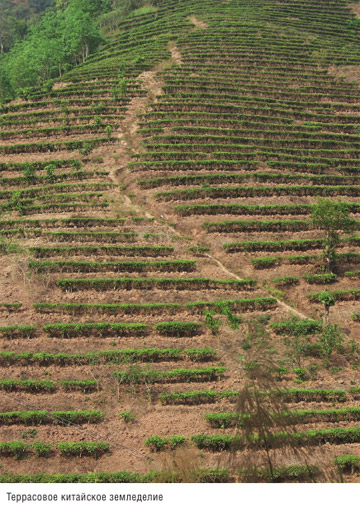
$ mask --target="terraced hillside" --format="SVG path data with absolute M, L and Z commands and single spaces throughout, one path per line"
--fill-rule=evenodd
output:
M 358 223 L 360 140 L 358 125 L 359 108 L 360 31 L 354 14 L 359 5 L 349 6 L 345 1 L 275 0 L 180 1 L 165 0 L 125 18 L 100 50 L 55 83 L 51 91 L 38 90 L 2 107 L 0 142 L 0 257 L 0 383 L 1 481 L 121 481 L 195 479 L 202 481 L 238 481 L 249 447 L 244 436 L 244 414 L 238 410 L 237 396 L 249 379 L 249 362 L 270 360 L 276 384 L 288 405 L 293 433 L 279 431 L 270 448 L 278 473 L 271 480 L 316 480 L 317 470 L 333 470 L 335 457 L 346 481 L 357 481 L 360 465 L 359 310 L 358 236 L 342 237 L 337 273 L 325 274 L 322 250 L 324 233 L 314 229 L 310 214 L 318 196 L 343 200 Z M 324 309 L 318 294 L 327 289 L 337 298 L 329 319 L 344 330 L 322 324 Z M 298 459 L 281 449 L 295 438 L 307 446 L 307 459 Z M 320 466 L 309 476 L 302 463 Z M 270 477 L 259 465 L 257 477 L 266 481 Z M 276 392 L 263 388 L 264 403 Z

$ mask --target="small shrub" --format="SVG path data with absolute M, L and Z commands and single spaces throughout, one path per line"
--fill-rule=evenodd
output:
M 51 444 L 40 442 L 36 442 L 32 444 L 33 449 L 36 457 L 48 457 L 50 454 L 52 449 Z
M 60 442 L 56 444 L 61 456 L 68 456 L 66 457 L 76 456 L 80 457 L 85 456 L 90 456 L 98 458 L 105 454 L 109 452 L 109 443 L 105 442 Z
M 119 416 L 126 422 L 124 423 L 133 423 L 135 420 L 135 414 L 129 411 L 124 411 L 120 413 L 119 412 Z
M 175 436 L 168 438 L 164 438 L 156 436 L 148 438 L 145 442 L 145 445 L 150 447 L 151 450 L 157 452 L 162 451 L 165 449 L 175 449 L 179 446 L 184 444 L 187 439 L 183 436 Z

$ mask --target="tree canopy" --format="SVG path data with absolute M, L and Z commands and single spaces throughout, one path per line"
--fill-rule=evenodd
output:
M 314 206 L 312 212 L 312 219 L 314 227 L 323 230 L 325 235 L 324 246 L 324 257 L 326 261 L 327 269 L 330 272 L 335 263 L 336 255 L 336 249 L 340 241 L 340 233 L 353 233 L 356 227 L 356 221 L 354 218 L 350 217 L 347 205 L 340 201 L 336 202 L 328 198 L 318 198 L 317 202 Z
M 0 62 L 0 102 L 10 98 L 19 90 L 39 86 L 48 80 L 60 75 L 72 66 L 82 62 L 87 58 L 90 52 L 96 49 L 103 39 L 96 22 L 96 16 L 110 7 L 110 0 L 61 0 L 61 2 L 56 2 L 55 6 L 47 9 L 38 22 L 29 27 L 25 39 L 16 41 L 8 53 L 3 52 Z M 0 22 L 0 46 L 5 47 L 7 41 L 10 36 L 7 31 L 7 20 Z M 38 1 L 32 2 L 37 9 L 46 4 L 46 0 Z

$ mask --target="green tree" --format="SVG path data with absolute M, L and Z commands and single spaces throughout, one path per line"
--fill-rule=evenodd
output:
M 28 2 L 29 8 L 33 10 L 38 13 L 43 11 L 49 7 L 52 3 L 52 0 L 28 0 Z
M 336 302 L 335 298 L 333 296 L 330 292 L 325 291 L 320 293 L 319 297 L 319 301 L 323 304 L 324 304 L 325 310 L 325 324 L 328 325 L 329 323 L 329 319 L 330 307 L 334 306 Z
M 213 317 L 216 315 L 216 311 L 206 310 L 202 312 L 205 316 L 205 324 L 210 330 L 213 335 L 217 334 L 219 331 L 220 327 L 223 323 L 218 319 Z
M 287 405 L 286 396 L 283 392 L 283 388 L 279 387 L 277 373 L 281 375 L 286 374 L 286 369 L 275 365 L 271 337 L 261 316 L 256 319 L 242 323 L 250 343 L 250 348 L 243 359 L 243 366 L 244 375 L 242 387 L 239 391 L 235 412 L 235 416 L 239 418 L 235 440 L 229 459 L 229 465 L 233 474 L 238 474 L 241 482 L 252 483 L 265 481 L 272 482 L 280 481 L 282 474 L 286 474 L 286 468 L 282 468 L 285 460 L 291 460 L 293 464 L 297 462 L 300 466 L 289 466 L 291 474 L 291 469 L 301 468 L 305 471 L 302 476 L 305 481 L 314 482 L 334 482 L 338 480 L 337 476 L 332 469 L 323 468 L 323 459 L 320 452 L 316 454 L 302 440 L 297 431 L 297 426 Z
M 219 314 L 220 314 L 226 317 L 226 322 L 233 330 L 238 329 L 242 321 L 241 317 L 234 314 L 231 310 L 230 306 L 228 302 L 221 300 L 219 300 L 214 303 Z M 211 330 L 212 334 L 217 334 L 222 324 L 221 320 L 214 317 L 218 312 L 210 310 L 205 310 L 201 313 L 205 315 L 205 323 L 207 327 Z
M 322 347 L 324 353 L 326 357 L 330 356 L 334 350 L 341 351 L 343 347 L 344 339 L 341 329 L 338 325 L 330 324 L 325 326 L 322 332 L 319 337 L 319 341 Z
M 309 468 L 307 479 L 313 482 L 314 476 L 308 461 L 310 457 L 308 452 L 296 435 L 296 424 L 292 420 L 290 411 L 287 406 L 285 396 L 278 384 L 274 368 L 274 362 L 271 350 L 271 339 L 265 325 L 258 318 L 246 323 L 247 336 L 252 348 L 248 351 L 243 363 L 244 377 L 244 382 L 238 396 L 236 407 L 236 415 L 240 420 L 237 426 L 237 439 L 230 457 L 229 463 L 234 472 L 238 472 L 242 482 L 253 483 L 265 480 L 275 483 L 277 476 L 277 470 L 282 460 L 299 460 Z M 238 452 L 243 453 L 246 447 L 246 452 L 239 461 Z
M 11 45 L 13 41 L 15 36 L 13 27 L 12 22 L 13 24 L 13 18 L 6 14 L 3 7 L 0 4 L 0 54 L 3 54 Z
M 75 65 L 82 62 L 85 62 L 90 52 L 94 50 L 103 40 L 95 21 L 90 13 L 85 11 L 79 6 L 70 4 L 64 13 L 64 27 L 62 37 L 62 42 L 64 46 L 67 58 Z
M 32 13 L 25 5 L 16 4 L 11 0 L 0 0 L 0 54 L 8 52 L 15 43 L 23 39 L 28 29 L 29 23 L 29 19 Z
M 339 201 L 337 202 L 327 198 L 318 198 L 317 202 L 314 206 L 312 212 L 312 220 L 314 227 L 323 231 L 325 236 L 324 245 L 324 257 L 328 273 L 333 271 L 336 261 L 336 248 L 338 247 L 340 240 L 340 233 L 345 233 L 350 234 L 354 232 L 356 225 L 355 219 L 351 218 L 347 207 L 344 203 Z
M 103 40 L 96 23 L 97 11 L 101 6 L 100 0 L 70 0 L 65 9 L 48 9 L 39 17 L 39 21 L 30 25 L 25 39 L 21 41 L 17 38 L 10 51 L 4 55 L 0 62 L 0 100 L 3 101 L 22 89 L 41 86 L 49 80 L 61 75 L 72 66 L 85 61 L 89 55 Z M 0 8 L 0 53 L 4 51 L 9 37 L 8 28 L 2 16 L 1 5 Z
M 105 132 L 108 139 L 109 140 L 111 139 L 112 129 L 110 125 L 107 125 L 105 129 Z
M 0 67 L 0 103 L 5 102 L 13 98 L 15 94 L 14 88 L 12 86 L 9 78 L 7 73 L 3 70 Z
M 9 79 L 13 90 L 41 85 L 46 81 L 60 73 L 61 74 L 62 65 L 65 59 L 64 47 L 61 38 L 63 28 L 62 21 L 54 12 L 47 12 L 38 24 L 30 29 L 29 33 L 24 41 L 16 43 L 10 52 L 6 55 L 1 64 L 1 74 L 3 70 Z

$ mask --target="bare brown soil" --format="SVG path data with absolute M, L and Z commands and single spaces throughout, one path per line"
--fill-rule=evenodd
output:
M 169 48 L 173 60 L 176 64 L 181 65 L 182 61 L 181 53 L 180 52 L 178 48 L 174 44 L 170 44 L 168 48 Z
M 334 66 L 329 69 L 329 74 L 333 75 L 339 79 L 344 80 L 351 83 L 359 85 L 360 83 L 360 75 L 358 66 L 352 66 L 348 65 L 346 66 Z M 356 13 L 360 15 L 360 5 L 357 5 L 358 13 Z
M 357 16 L 360 16 L 360 5 L 357 3 L 352 3 L 348 5 Z
M 198 19 L 194 16 L 192 16 L 191 15 L 190 20 L 195 26 L 196 27 L 203 29 L 206 29 L 208 25 L 207 23 L 203 21 Z

